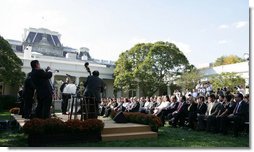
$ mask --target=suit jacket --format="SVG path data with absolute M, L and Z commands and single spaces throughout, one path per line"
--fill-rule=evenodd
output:
M 188 108 L 188 112 L 189 114 L 193 114 L 196 115 L 197 113 L 197 105 L 199 104 L 195 103 L 191 103 L 193 104 L 190 104 Z
M 215 101 L 214 102 L 213 104 L 211 103 L 208 104 L 208 106 L 206 114 L 207 116 L 216 116 L 219 111 L 221 108 L 221 104 L 219 102 Z M 210 115 L 209 115 L 209 111 L 211 108 L 211 112 Z
M 122 112 L 123 102 L 117 103 L 117 106 L 115 107 L 116 111 L 117 111 L 121 110 Z
M 207 109 L 207 104 L 203 103 L 200 105 L 199 103 L 197 106 L 197 113 L 203 115 L 206 113 Z
M 238 111 L 237 108 L 239 103 L 237 103 L 237 104 L 234 111 L 234 115 L 238 116 L 244 119 L 248 119 L 248 114 L 249 116 L 248 109 L 248 104 L 246 102 L 242 101 L 239 108 L 238 107 Z
M 130 111 L 133 112 L 138 112 L 140 107 L 140 103 L 139 102 L 135 102 L 131 108 Z
M 150 101 L 148 108 L 149 110 L 153 109 L 157 106 L 157 102 Z
M 50 79 L 52 76 L 52 72 L 45 72 L 44 70 L 40 69 L 33 69 L 31 73 L 31 78 L 36 90 L 38 98 L 46 98 L 50 96 L 52 96 L 53 90 L 53 89 L 50 83 Z
M 181 107 L 180 108 L 179 110 L 178 108 L 178 113 L 180 114 L 187 115 L 188 111 L 188 107 L 189 105 L 185 102 L 183 102 Z
M 85 91 L 84 95 L 88 97 L 95 97 L 95 100 L 98 102 L 102 101 L 101 100 L 101 98 L 100 93 L 103 92 L 104 88 L 104 84 L 102 80 L 103 79 L 98 78 L 100 77 L 92 76 L 88 76 L 88 77 L 84 85 L 85 87 Z
M 35 87 L 32 81 L 31 75 L 31 71 L 28 75 L 28 76 L 25 80 L 24 85 L 24 89 L 23 94 L 22 94 L 24 99 L 26 100 L 24 101 L 29 100 L 33 100 L 34 93 Z
M 179 104 L 179 102 L 175 102 L 166 110 L 170 110 L 168 111 L 172 112 L 176 111 Z

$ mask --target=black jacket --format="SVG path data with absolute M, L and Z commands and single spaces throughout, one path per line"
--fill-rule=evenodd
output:
M 197 106 L 198 104 L 194 102 L 195 103 L 190 104 L 188 108 L 188 113 L 191 114 L 196 115 L 197 113 Z
M 88 76 L 88 77 L 84 85 L 85 89 L 85 91 L 84 95 L 88 97 L 95 97 L 95 100 L 98 102 L 100 102 L 101 98 L 100 95 L 101 91 L 102 93 L 104 89 L 104 82 L 99 77 L 95 76 Z
M 198 104 L 197 107 L 197 113 L 203 115 L 206 113 L 207 109 L 207 105 L 204 103 L 200 104 L 202 105 Z
M 35 87 L 37 94 L 38 98 L 46 98 L 50 96 L 52 96 L 53 90 L 53 89 L 50 83 L 50 79 L 52 76 L 52 72 L 45 72 L 44 70 L 40 69 L 36 70 L 38 69 L 33 69 L 31 73 L 31 75 L 32 81 L 35 86 Z
M 25 100 L 32 100 L 34 95 L 35 87 L 34 83 L 32 82 L 31 73 L 32 72 L 30 72 L 25 80 L 24 84 L 24 88 L 23 97 Z
M 248 119 L 248 114 L 249 116 L 248 109 L 248 104 L 246 102 L 242 101 L 238 110 L 237 112 L 237 107 L 239 103 L 237 104 L 234 111 L 234 115 L 241 117 L 243 117 L 241 118 L 245 120 Z

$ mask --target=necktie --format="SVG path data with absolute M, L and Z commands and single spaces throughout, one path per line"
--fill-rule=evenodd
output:
M 181 102 L 180 101 L 177 111 L 179 111 L 182 106 L 183 103 Z
M 239 102 L 237 106 L 236 112 L 237 114 L 241 103 L 242 102 Z

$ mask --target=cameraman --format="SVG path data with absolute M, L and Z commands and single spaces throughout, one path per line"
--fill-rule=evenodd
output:
M 87 113 L 95 113 L 93 114 L 89 114 L 88 117 L 89 118 L 97 118 L 98 109 L 98 105 L 101 100 L 101 98 L 100 93 L 103 92 L 104 88 L 104 84 L 102 80 L 102 79 L 99 78 L 99 72 L 97 71 L 93 71 L 92 76 L 88 76 L 88 77 L 84 85 L 85 87 L 85 91 L 84 93 L 85 97 L 95 97 L 95 101 L 96 107 L 95 111 L 92 111 L 93 107 L 93 106 L 88 105 L 91 107 L 89 107 L 90 111 Z M 93 104 L 90 99 L 88 102 L 89 104 Z
M 32 60 L 31 63 L 32 70 L 31 75 L 32 82 L 34 83 L 36 91 L 37 91 L 37 96 L 38 104 L 36 108 L 36 117 L 39 118 L 45 119 L 50 117 L 50 108 L 52 103 L 52 99 L 53 89 L 50 83 L 50 80 L 52 76 L 52 72 L 50 71 L 50 67 L 47 67 L 46 71 L 40 68 L 40 64 L 38 60 Z

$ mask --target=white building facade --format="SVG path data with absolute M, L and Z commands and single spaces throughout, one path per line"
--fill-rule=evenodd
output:
M 225 65 L 213 67 L 208 68 L 200 69 L 200 71 L 204 76 L 204 80 L 208 80 L 210 76 L 223 73 L 224 72 L 232 72 L 236 73 L 240 76 L 245 79 L 245 86 L 249 86 L 249 75 L 250 77 L 249 68 L 250 68 L 249 63 L 250 65 L 249 61 L 245 61 L 247 62 L 244 62 L 232 64 Z M 247 91 L 248 93 L 248 89 L 246 89 Z
M 32 28 L 28 28 L 30 29 L 25 29 L 24 36 L 22 41 L 12 40 L 8 40 L 13 50 L 23 63 L 22 71 L 28 74 L 31 70 L 30 62 L 35 59 L 40 62 L 41 68 L 45 68 L 45 70 L 48 65 L 53 71 L 57 70 L 60 72 L 55 72 L 52 78 L 52 82 L 57 88 L 56 93 L 58 94 L 57 98 L 60 98 L 59 91 L 59 87 L 68 75 L 70 75 L 73 83 L 77 85 L 83 85 L 83 83 L 89 75 L 84 66 L 85 61 L 89 63 L 89 67 L 91 71 L 97 70 L 100 74 L 99 77 L 104 81 L 105 85 L 105 92 L 103 93 L 103 97 L 114 97 L 113 80 L 113 75 L 115 64 L 113 61 L 109 61 L 94 59 L 90 56 L 88 48 L 84 47 L 77 49 L 63 46 L 60 40 L 61 35 L 57 32 L 42 28 L 38 29 Z M 14 89 L 8 86 L 4 86 L 4 84 L 0 83 L 0 87 L 2 94 L 13 94 L 17 89 L 14 91 L 10 91 Z

